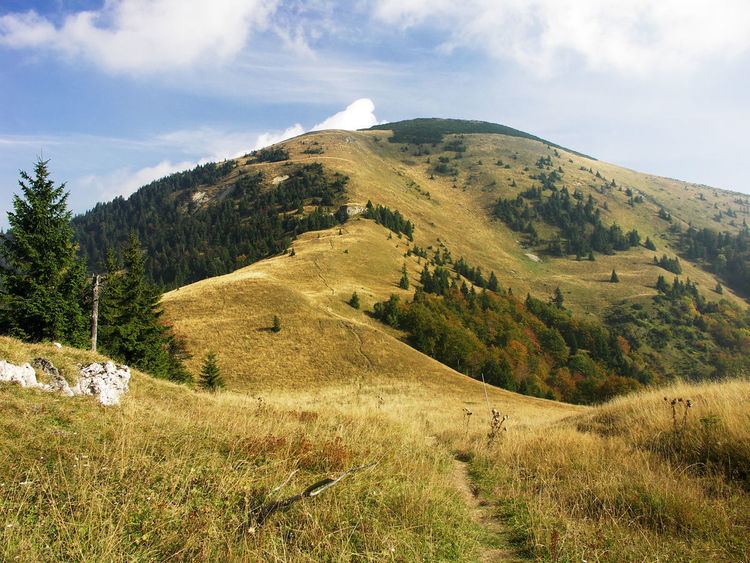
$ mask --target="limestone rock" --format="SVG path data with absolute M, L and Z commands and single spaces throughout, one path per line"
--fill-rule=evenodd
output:
M 16 383 L 23 387 L 31 387 L 35 388 L 40 386 L 37 380 L 35 371 L 30 364 L 26 363 L 19 366 L 9 363 L 4 360 L 0 360 L 0 382 Z
M 81 368 L 79 380 L 72 388 L 50 361 L 44 358 L 36 358 L 33 363 L 35 367 L 45 373 L 50 379 L 50 384 L 45 384 L 38 381 L 34 367 L 30 364 L 26 363 L 19 366 L 0 359 L 0 382 L 15 383 L 23 387 L 58 393 L 70 397 L 77 395 L 86 395 L 95 396 L 101 404 L 107 406 L 119 404 L 121 398 L 128 390 L 131 376 L 129 368 L 123 365 L 117 365 L 111 362 L 90 364 Z
M 107 406 L 119 404 L 121 396 L 127 392 L 131 375 L 128 367 L 110 362 L 104 363 L 93 363 L 81 368 L 79 381 L 72 389 L 73 394 L 95 395 L 101 404 Z

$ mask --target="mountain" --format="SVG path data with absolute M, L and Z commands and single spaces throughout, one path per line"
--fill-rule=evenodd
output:
M 747 197 L 734 193 L 634 172 L 575 153 L 520 132 L 495 124 L 430 119 L 409 121 L 360 132 L 327 131 L 311 133 L 232 161 L 202 167 L 154 182 L 127 199 L 100 205 L 74 222 L 92 268 L 134 228 L 149 251 L 149 268 L 155 280 L 171 288 L 202 277 L 225 273 L 165 295 L 166 314 L 193 354 L 194 371 L 205 353 L 230 341 L 237 352 L 227 376 L 237 388 L 249 389 L 366 378 L 374 371 L 396 378 L 425 369 L 439 369 L 414 348 L 461 372 L 525 393 L 577 402 L 595 402 L 643 385 L 681 378 L 700 379 L 730 376 L 748 368 L 744 353 L 750 322 L 743 300 L 730 288 L 745 289 L 709 272 L 710 264 L 689 259 L 686 234 L 719 228 L 740 245 L 746 236 Z M 463 284 L 477 292 L 488 283 L 493 272 L 499 288 L 478 313 L 470 293 L 457 294 Z M 415 288 L 425 287 L 424 266 L 429 276 L 444 276 L 424 301 L 412 303 Z M 369 314 L 393 294 L 400 300 L 387 314 Z M 285 327 L 277 334 L 266 330 L 277 315 Z M 356 290 L 363 307 L 358 311 L 346 304 Z M 559 308 L 547 305 L 559 287 Z M 280 381 L 281 373 L 291 369 L 296 377 Z M 409 289 L 399 288 L 404 268 Z M 457 291 L 449 288 L 458 274 Z

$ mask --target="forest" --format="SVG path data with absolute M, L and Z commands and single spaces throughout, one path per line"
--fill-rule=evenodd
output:
M 554 184 L 557 173 L 553 171 L 550 175 L 543 175 L 542 187 L 529 189 L 514 199 L 500 198 L 495 202 L 494 215 L 508 225 L 513 230 L 527 234 L 530 245 L 536 245 L 540 241 L 533 221 L 542 221 L 559 229 L 563 240 L 555 239 L 548 243 L 548 253 L 555 255 L 574 255 L 579 259 L 584 256 L 590 256 L 593 251 L 609 254 L 640 245 L 641 239 L 636 229 L 626 233 L 616 222 L 607 227 L 603 224 L 600 211 L 591 195 L 584 201 L 584 195 L 577 191 L 572 196 L 565 186 L 558 190 Z M 551 190 L 550 196 L 544 197 L 545 190 Z
M 750 228 L 744 222 L 742 228 L 736 235 L 728 232 L 719 232 L 706 228 L 702 229 L 688 228 L 680 237 L 681 248 L 687 258 L 696 261 L 713 273 L 722 278 L 727 285 L 746 297 L 750 297 Z
M 347 178 L 338 174 L 327 174 L 319 163 L 288 167 L 286 173 L 289 177 L 273 189 L 264 190 L 262 173 L 242 173 L 212 195 L 208 205 L 195 198 L 198 188 L 217 184 L 233 170 L 233 163 L 200 165 L 191 171 L 177 173 L 151 183 L 126 199 L 118 198 L 108 203 L 99 204 L 88 212 L 73 219 L 73 227 L 90 271 L 102 271 L 108 249 L 122 246 L 132 230 L 137 234 L 146 252 L 146 272 L 155 283 L 167 288 L 173 288 L 205 278 L 223 274 L 285 250 L 296 235 L 306 231 L 327 228 L 339 223 L 343 218 L 334 214 L 343 196 Z

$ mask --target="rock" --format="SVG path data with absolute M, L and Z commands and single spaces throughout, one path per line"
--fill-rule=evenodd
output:
M 58 342 L 53 342 L 53 344 L 56 348 L 60 349 L 62 348 L 62 344 Z
M 121 396 L 127 392 L 131 375 L 128 367 L 110 362 L 104 363 L 93 363 L 81 368 L 79 381 L 72 389 L 73 394 L 95 395 L 101 404 L 107 406 L 119 404 Z
M 36 388 L 40 386 L 36 378 L 36 373 L 30 364 L 26 363 L 19 366 L 11 364 L 3 360 L 0 363 L 0 382 L 16 383 L 23 387 L 29 387 Z
M 19 366 L 0 360 L 0 382 L 16 383 L 26 388 L 33 388 L 45 391 L 58 393 L 70 397 L 77 395 L 86 395 L 95 396 L 101 404 L 107 406 L 119 404 L 122 395 L 128 392 L 131 374 L 128 366 L 118 365 L 111 362 L 90 364 L 81 368 L 79 380 L 72 388 L 50 361 L 44 358 L 36 358 L 33 362 L 35 366 L 50 377 L 51 383 L 47 384 L 42 383 L 37 380 L 35 371 L 31 364 L 26 363 Z
M 73 396 L 74 394 L 66 380 L 59 372 L 57 368 L 48 360 L 44 358 L 38 357 L 33 360 L 32 365 L 49 376 L 51 381 L 47 390 L 61 393 L 69 397 Z

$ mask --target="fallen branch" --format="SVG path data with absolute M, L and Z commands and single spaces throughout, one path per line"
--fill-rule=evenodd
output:
M 344 478 L 357 472 L 373 467 L 377 464 L 377 460 L 364 465 L 351 468 L 336 478 L 335 479 L 328 477 L 316 482 L 309 486 L 302 492 L 284 499 L 271 501 L 262 506 L 257 512 L 257 516 L 254 519 L 255 526 L 261 526 L 271 515 L 280 510 L 285 510 L 293 504 L 305 498 L 313 498 L 319 495 L 324 491 L 340 482 Z M 291 472 L 293 473 L 280 485 L 271 492 L 271 496 L 285 486 L 289 481 L 295 472 Z

